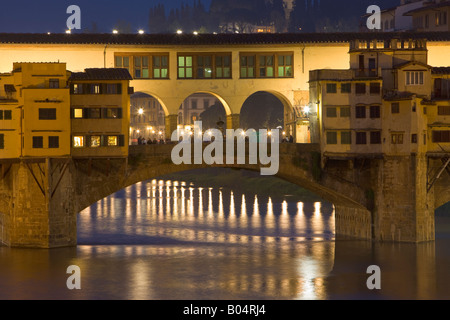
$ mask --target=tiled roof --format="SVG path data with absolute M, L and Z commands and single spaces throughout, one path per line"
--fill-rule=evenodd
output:
M 433 75 L 434 74 L 450 74 L 450 67 L 433 67 L 431 71 Z
M 429 10 L 431 10 L 443 7 L 450 7 L 450 1 L 444 1 L 444 2 L 428 5 L 414 9 L 403 14 L 404 16 L 408 16 L 418 12 Z
M 85 69 L 85 72 L 72 72 L 69 80 L 132 80 L 132 77 L 127 69 L 119 68 L 92 68 L 90 69 Z
M 408 62 L 401 63 L 394 66 L 392 66 L 396 69 L 400 69 L 409 65 L 417 65 L 422 66 L 428 68 L 432 68 L 432 67 L 426 64 L 422 63 L 418 61 L 406 61 Z
M 82 44 L 137 45 L 223 45 L 256 44 L 292 44 L 315 43 L 345 43 L 354 40 L 388 40 L 393 38 L 400 39 L 425 39 L 429 41 L 450 41 L 450 32 L 358 32 L 348 33 L 344 32 L 342 33 L 282 33 L 276 34 L 266 33 L 244 34 L 201 34 L 197 35 L 189 34 L 74 34 L 30 34 L 8 33 L 0 33 L 0 43 L 5 44 Z

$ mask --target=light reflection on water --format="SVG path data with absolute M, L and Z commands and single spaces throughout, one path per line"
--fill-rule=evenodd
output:
M 102 200 L 81 212 L 78 217 L 78 247 L 52 250 L 37 250 L 0 248 L 0 299 L 7 299 L 229 299 L 390 299 L 450 299 L 450 236 L 432 243 L 420 244 L 382 244 L 365 241 L 334 241 L 335 222 L 333 206 L 327 203 L 312 203 L 297 201 L 292 197 L 275 198 L 218 188 L 201 188 L 179 181 L 152 180 L 136 184 Z M 66 267 L 73 264 L 80 266 L 82 273 L 82 291 L 69 291 L 66 287 Z M 382 291 L 371 291 L 366 288 L 367 267 L 373 264 L 380 265 L 382 272 Z

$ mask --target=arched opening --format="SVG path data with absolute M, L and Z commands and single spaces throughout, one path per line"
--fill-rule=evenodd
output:
M 200 121 L 202 122 L 202 130 L 205 131 L 209 129 L 225 129 L 227 116 L 227 109 L 229 109 L 225 101 L 220 97 L 214 94 L 207 92 L 197 92 L 186 98 L 181 105 L 178 112 L 178 129 L 187 130 L 193 130 L 195 122 Z
M 278 92 L 260 91 L 249 96 L 242 106 L 240 114 L 240 124 L 243 129 L 256 129 L 254 130 L 265 129 L 270 130 L 279 129 L 280 139 L 287 142 L 299 142 L 304 143 L 309 142 L 309 125 L 299 121 L 295 115 L 292 105 L 287 98 Z
M 440 238 L 441 237 L 449 237 L 450 235 L 450 201 L 446 203 L 435 209 L 435 231 L 436 239 Z
M 137 92 L 130 96 L 130 138 L 129 145 L 159 143 L 165 136 L 165 116 L 167 113 L 164 106 L 161 101 L 161 100 L 154 96 L 143 92 Z

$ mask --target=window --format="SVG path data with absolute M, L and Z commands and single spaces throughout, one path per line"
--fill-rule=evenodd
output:
M 403 144 L 403 133 L 392 133 L 391 136 L 391 143 L 394 144 Z
M 260 55 L 259 58 L 259 77 L 262 78 L 269 78 L 274 77 L 274 56 L 272 55 Z
M 100 119 L 101 117 L 101 115 L 100 108 L 88 108 L 88 118 L 91 119 Z
M 381 90 L 381 88 L 380 83 L 370 83 L 370 94 L 380 94 Z
M 350 107 L 340 107 L 340 117 L 350 117 Z
M 406 79 L 406 85 L 423 85 L 424 81 L 424 72 L 422 71 L 407 71 L 406 73 L 405 71 Z
M 95 136 L 90 136 L 90 147 L 100 147 L 101 145 L 101 136 L 97 136 L 97 135 Z
M 327 132 L 327 144 L 337 144 L 337 132 Z
M 326 87 L 327 89 L 327 93 L 336 93 L 337 91 L 337 87 L 335 83 L 327 83 Z
M 391 113 L 393 114 L 400 113 L 399 107 L 399 103 L 397 102 L 393 103 L 391 103 Z
M 255 76 L 255 71 L 254 73 L 255 67 L 255 56 L 241 56 L 241 78 L 254 78 Z
M 84 136 L 74 136 L 73 139 L 73 147 L 76 148 L 80 148 L 85 146 L 84 139 L 85 139 Z
M 115 67 L 118 68 L 124 68 L 128 69 L 129 72 L 130 70 L 130 57 L 128 56 L 116 56 L 115 59 Z
M 327 117 L 337 117 L 337 108 L 335 107 L 327 107 L 326 109 L 326 113 Z
M 90 87 L 90 93 L 93 94 L 100 94 L 101 92 L 101 88 L 100 84 L 91 84 Z
M 109 94 L 121 94 L 122 85 L 120 84 L 106 84 L 106 93 Z
M 425 28 L 427 28 L 429 27 L 429 15 L 427 14 L 426 13 L 424 22 Z
M 351 93 L 351 83 L 342 83 L 341 86 L 341 93 Z
M 380 118 L 380 109 L 381 109 L 379 105 L 373 105 L 371 106 L 370 107 L 370 118 Z
M 438 115 L 450 115 L 450 106 L 438 106 Z
M 56 108 L 39 108 L 39 120 L 56 120 Z
M 72 84 L 72 93 L 75 94 L 83 94 L 84 92 L 83 88 L 85 87 L 81 84 Z
M 381 131 L 371 131 L 370 134 L 370 144 L 381 144 Z
M 263 53 L 257 54 L 241 53 L 240 58 L 240 78 L 282 78 L 293 77 L 293 54 L 289 53 Z
M 81 108 L 76 108 L 72 109 L 73 118 L 75 119 L 79 119 L 83 118 L 83 109 Z
M 447 24 L 447 12 L 443 11 L 439 12 L 436 12 L 435 15 L 436 26 L 445 25 Z
M 278 58 L 278 77 L 292 77 L 293 75 L 292 59 L 292 55 L 279 55 Z
M 341 134 L 341 144 L 351 144 L 351 132 L 349 131 L 342 131 Z
M 48 147 L 51 148 L 59 148 L 59 136 L 49 136 L 48 139 Z
M 49 88 L 59 88 L 59 79 L 50 79 L 49 82 Z
M 118 146 L 118 136 L 108 136 L 107 139 L 107 145 L 110 146 Z
M 366 92 L 366 84 L 364 83 L 356 83 L 355 86 L 355 90 L 356 94 L 365 94 Z
M 356 132 L 356 144 L 366 144 L 367 142 L 366 132 Z
M 197 56 L 197 77 L 198 79 L 211 78 L 213 77 L 212 56 Z
M 122 117 L 122 109 L 120 108 L 105 108 L 101 110 L 103 111 L 103 113 L 102 118 L 111 119 L 121 119 Z
M 4 134 L 0 134 L 0 149 L 4 149 L 5 148 L 4 141 Z
M 143 78 L 145 79 L 149 78 L 149 56 L 135 56 L 134 59 L 134 76 L 136 79 Z
M 227 55 L 225 56 L 216 56 L 215 59 L 215 67 L 216 72 L 215 77 L 218 78 L 231 78 L 231 56 Z
M 417 134 L 412 134 L 411 137 L 411 143 L 416 144 L 417 144 L 418 138 L 417 139 Z
M 196 99 L 193 99 L 191 102 L 191 109 L 197 109 L 198 104 Z
M 356 118 L 366 118 L 366 106 L 356 106 L 355 110 L 355 114 Z
M 32 137 L 32 147 L 35 148 L 43 148 L 43 137 L 41 136 L 34 136 L 36 137 Z
M 12 120 L 12 111 L 10 110 L 0 110 L 0 120 Z
M 160 78 L 167 79 L 168 77 L 168 56 L 164 55 L 162 56 L 153 56 L 153 78 Z
M 433 131 L 432 134 L 432 141 L 436 143 L 443 142 L 450 142 L 450 130 L 447 130 L 443 131 Z
M 178 59 L 178 78 L 193 78 L 193 57 L 191 56 L 179 56 Z

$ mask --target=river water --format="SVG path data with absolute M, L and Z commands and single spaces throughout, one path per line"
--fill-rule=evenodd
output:
M 290 195 L 276 197 L 258 196 L 222 188 L 203 188 L 180 181 L 154 180 L 136 184 L 106 198 L 79 213 L 78 218 L 78 247 L 49 250 L 12 249 L 0 246 L 0 299 L 81 299 L 214 300 L 231 299 L 235 300 L 352 299 L 450 299 L 450 214 L 437 216 L 436 220 L 437 240 L 431 243 L 417 244 L 396 244 L 334 239 L 334 206 L 325 202 L 303 202 Z M 65 284 L 69 276 L 66 272 L 69 265 L 80 266 L 81 290 L 69 290 Z M 370 265 L 379 265 L 381 289 L 369 290 L 366 283 L 371 274 L 366 273 Z

